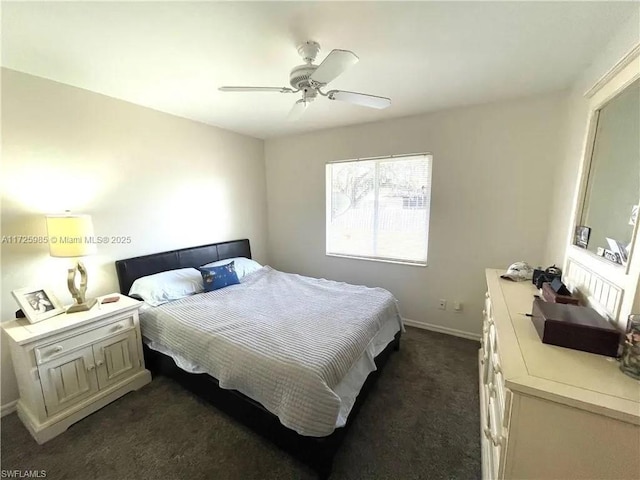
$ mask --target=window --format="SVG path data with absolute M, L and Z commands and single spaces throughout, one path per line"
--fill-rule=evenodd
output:
M 427 258 L 432 156 L 427 154 L 336 162 L 326 164 L 326 254 L 331 255 L 426 265 Z

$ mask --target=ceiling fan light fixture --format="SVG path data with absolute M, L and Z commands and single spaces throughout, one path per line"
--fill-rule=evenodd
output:
M 301 118 L 308 106 L 308 102 L 303 99 L 299 99 L 301 100 L 296 101 L 294 105 L 290 111 L 288 115 L 287 120 L 291 121 L 295 121 Z

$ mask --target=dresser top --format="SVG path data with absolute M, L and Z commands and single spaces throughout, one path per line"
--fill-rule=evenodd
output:
M 504 270 L 487 269 L 486 274 L 492 306 L 492 315 L 496 327 L 498 349 L 506 384 L 510 389 L 527 393 L 610 416 L 640 425 L 640 382 L 619 371 L 619 363 L 615 359 L 599 355 L 542 343 L 530 317 L 534 296 L 539 292 L 531 282 L 514 282 L 499 278 Z
M 138 309 L 144 303 L 129 297 L 115 293 L 98 297 L 98 302 L 94 307 L 87 311 L 68 314 L 64 313 L 50 318 L 46 320 L 32 324 L 25 318 L 2 323 L 2 327 L 12 340 L 18 344 L 21 345 L 45 338 L 52 335 L 74 329 L 82 325 L 103 319 L 116 314 Z M 104 297 L 119 296 L 120 300 L 116 302 L 101 304 L 100 302 Z

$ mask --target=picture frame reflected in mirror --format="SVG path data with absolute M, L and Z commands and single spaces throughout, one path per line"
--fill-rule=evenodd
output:
M 591 228 L 586 226 L 576 226 L 575 231 L 575 235 L 574 244 L 582 248 L 586 249 L 588 246 L 591 230 Z

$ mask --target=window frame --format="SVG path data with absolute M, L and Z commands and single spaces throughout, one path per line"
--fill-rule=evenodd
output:
M 419 153 L 403 154 L 330 161 L 325 163 L 325 255 L 329 257 L 343 258 L 393 264 L 397 264 L 420 267 L 428 267 L 429 238 L 431 211 L 431 200 L 433 161 L 433 154 L 429 152 L 421 152 Z M 332 171 L 329 167 L 336 164 L 376 161 L 376 169 L 374 185 L 374 236 L 377 236 L 378 212 L 378 204 L 379 200 L 378 189 L 378 168 L 379 162 L 398 160 L 405 160 L 412 157 L 425 157 L 427 160 L 427 181 L 425 186 L 428 200 L 425 215 L 426 232 L 425 251 L 425 261 L 399 259 L 366 255 L 335 253 L 329 252 L 329 235 L 331 227 L 331 216 L 333 196 Z

